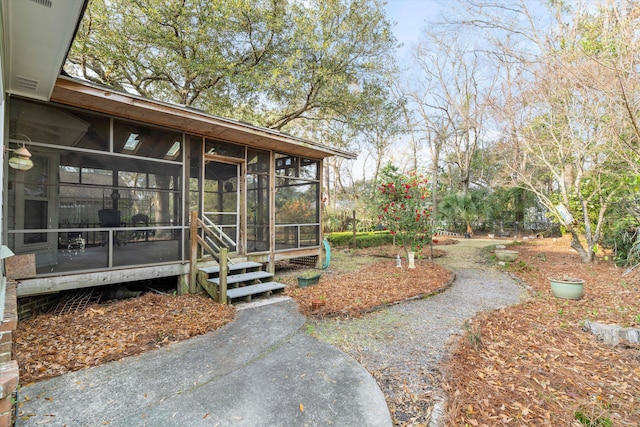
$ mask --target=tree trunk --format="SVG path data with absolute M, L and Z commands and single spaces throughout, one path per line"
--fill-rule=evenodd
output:
M 594 262 L 595 258 L 594 251 L 589 249 L 585 249 L 579 240 L 578 234 L 574 230 L 570 230 L 572 237 L 570 246 L 577 252 L 580 257 L 582 264 L 588 264 Z
M 324 166 L 325 172 L 324 170 L 325 188 L 325 193 L 326 201 L 327 205 L 332 206 L 333 202 L 333 199 L 331 191 L 332 191 L 331 185 L 330 174 L 331 170 L 330 163 L 326 158 L 325 160 Z
M 438 165 L 440 153 L 439 146 L 432 150 L 432 195 L 432 220 L 437 222 L 438 216 L 438 184 L 439 176 Z
M 524 211 L 525 203 L 525 189 L 517 189 L 514 194 L 514 210 L 515 220 L 520 224 L 524 224 L 525 210 Z

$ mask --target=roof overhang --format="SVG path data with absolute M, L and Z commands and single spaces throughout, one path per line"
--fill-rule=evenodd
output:
M 60 73 L 88 0 L 1 0 L 3 40 L 4 88 L 9 93 L 35 99 L 48 100 L 54 87 L 57 78 Z
M 241 144 L 256 148 L 283 152 L 318 159 L 333 156 L 338 156 L 349 159 L 355 159 L 357 154 L 326 146 L 269 129 L 215 116 L 187 107 L 165 103 L 118 91 L 72 78 L 59 76 L 51 96 L 51 101 L 84 109 L 142 122 L 166 127 L 219 140 Z

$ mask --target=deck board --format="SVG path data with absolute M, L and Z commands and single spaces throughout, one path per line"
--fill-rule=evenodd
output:
M 229 275 L 227 277 L 227 285 L 232 284 L 245 282 L 249 281 L 262 279 L 269 278 L 273 277 L 273 274 L 267 272 L 261 271 L 252 272 L 239 274 Z M 207 279 L 208 281 L 218 285 L 220 284 L 220 277 Z
M 236 264 L 228 264 L 229 270 L 234 271 L 251 268 L 255 268 L 262 267 L 261 263 L 249 261 L 245 261 L 247 262 L 243 262 Z M 219 266 L 212 266 L 208 267 L 203 267 L 199 268 L 199 270 L 209 274 L 217 274 L 220 270 Z
M 230 299 L 234 299 L 271 291 L 284 289 L 286 286 L 283 284 L 275 282 L 268 282 L 236 288 L 230 289 L 227 292 L 227 297 Z

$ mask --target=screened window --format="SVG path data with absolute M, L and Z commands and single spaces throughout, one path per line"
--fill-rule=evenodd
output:
M 276 172 L 276 176 L 297 177 L 312 180 L 319 180 L 319 161 L 306 158 L 301 158 L 296 156 L 283 154 L 276 154 L 276 162 L 275 166 Z
M 39 142 L 62 146 L 104 151 L 109 150 L 109 140 L 110 118 L 73 110 L 58 108 L 51 104 L 43 104 L 12 98 L 10 102 L 9 114 L 10 118 L 10 137 L 20 139 L 25 135 L 33 142 Z
M 318 195 L 319 183 L 312 183 L 301 180 L 277 178 L 276 206 L 276 224 L 300 224 L 315 223 L 319 222 Z
M 113 120 L 115 132 L 111 136 L 112 118 L 79 112 L 49 104 L 40 104 L 11 98 L 9 127 L 11 141 L 30 139 L 29 150 L 32 154 L 33 168 L 27 171 L 8 170 L 7 213 L 8 242 L 16 254 L 34 253 L 38 275 L 54 275 L 67 272 L 159 263 L 183 260 L 182 201 L 181 197 L 183 133 Z M 111 140 L 114 148 L 110 153 Z
M 276 249 L 281 250 L 319 245 L 320 227 L 319 229 L 320 215 L 319 195 L 320 191 L 319 172 L 319 161 L 283 154 L 276 154 L 276 192 L 275 196 L 276 222 Z
M 190 145 L 189 160 L 189 172 L 188 177 L 189 181 L 189 197 L 188 204 L 189 208 L 188 211 L 191 212 L 195 211 L 201 214 L 200 201 L 200 190 L 199 192 L 201 176 L 202 150 L 202 137 L 192 136 L 191 135 L 187 137 Z
M 240 145 L 207 139 L 205 141 L 205 154 L 224 156 L 222 157 L 232 157 L 241 159 L 245 158 L 245 147 Z
M 247 214 L 247 246 L 249 252 L 254 252 L 267 251 L 269 247 L 270 228 L 269 227 L 270 204 L 269 189 L 269 170 L 270 152 L 252 149 L 248 149 L 247 152 Z

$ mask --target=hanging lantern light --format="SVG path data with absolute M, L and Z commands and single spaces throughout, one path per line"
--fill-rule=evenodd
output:
M 24 171 L 28 170 L 32 168 L 34 164 L 31 158 L 31 153 L 25 148 L 27 147 L 22 146 L 17 149 L 13 150 L 14 154 L 8 161 L 10 167 L 15 169 Z
M 5 148 L 6 152 L 7 151 L 13 152 L 13 155 L 8 161 L 9 166 L 17 170 L 26 171 L 32 168 L 35 165 L 31 159 L 32 155 L 23 143 L 23 144 L 16 149 Z M 31 143 L 31 140 L 25 135 L 20 134 L 23 136 Z

